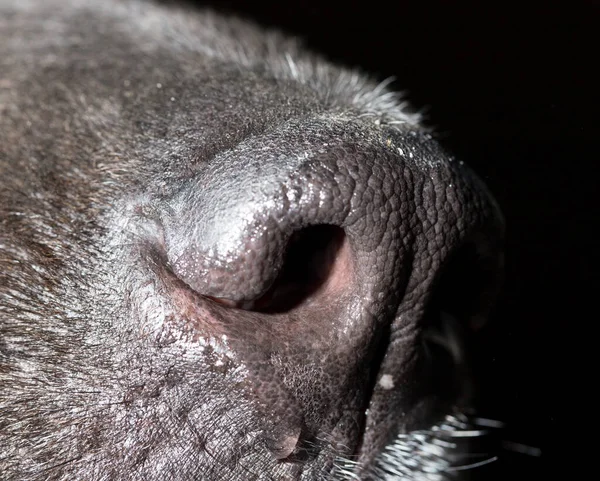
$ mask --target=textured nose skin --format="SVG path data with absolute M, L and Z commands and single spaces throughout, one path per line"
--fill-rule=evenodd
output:
M 351 131 L 348 125 L 341 124 L 333 128 L 315 119 L 311 123 L 300 125 L 291 124 L 269 136 L 253 139 L 226 153 L 191 182 L 169 203 L 170 215 L 165 216 L 167 253 L 176 274 L 199 293 L 240 303 L 256 299 L 267 292 L 281 273 L 287 249 L 293 236 L 312 226 L 338 226 L 347 237 L 352 254 L 341 274 L 348 282 L 358 275 L 363 281 L 376 282 L 378 277 L 390 281 L 396 268 L 402 237 L 400 214 L 406 189 L 403 173 L 404 166 L 393 156 L 374 153 L 364 138 L 346 138 Z M 355 266 L 358 272 L 350 272 Z
M 467 247 L 473 254 L 463 266 L 459 261 L 457 281 L 473 286 L 476 291 L 459 295 L 475 304 L 493 288 L 501 257 L 498 245 L 503 225 L 493 201 L 476 178 L 460 164 L 447 157 L 427 134 L 396 130 L 384 131 L 361 121 L 331 117 L 292 120 L 262 135 L 249 138 L 209 162 L 159 207 L 167 265 L 196 297 L 187 304 L 202 306 L 202 314 L 186 318 L 199 337 L 226 336 L 228 349 L 247 367 L 252 394 L 268 422 L 263 439 L 276 458 L 283 460 L 324 436 L 339 450 L 351 452 L 361 447 L 376 453 L 393 433 L 410 425 L 414 410 L 425 410 L 421 389 L 429 381 L 414 378 L 422 375 L 418 341 L 437 285 L 456 252 Z M 472 319 L 482 315 L 484 307 L 463 309 Z M 452 293 L 450 304 L 459 303 Z M 303 283 L 315 284 L 305 290 Z

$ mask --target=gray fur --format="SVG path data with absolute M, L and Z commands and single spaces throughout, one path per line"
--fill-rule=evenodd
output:
M 404 473 L 413 480 L 445 480 L 454 472 L 443 451 L 422 449 L 422 434 L 466 406 L 459 347 L 452 336 L 446 343 L 456 364 L 431 362 L 428 351 L 436 289 L 447 267 L 463 248 L 474 252 L 475 262 L 464 264 L 464 276 L 484 274 L 460 323 L 476 322 L 488 311 L 501 259 L 502 223 L 495 204 L 483 186 L 466 167 L 447 156 L 395 93 L 358 73 L 335 66 L 304 50 L 296 41 L 238 20 L 184 7 L 135 1 L 35 0 L 1 1 L 0 14 L 0 472 L 6 480 L 256 480 L 389 479 L 392 472 Z M 286 308 L 264 309 L 261 303 L 285 271 L 287 246 L 302 232 L 320 225 L 336 226 L 341 274 L 289 305 L 284 288 L 274 293 Z M 431 375 L 442 363 L 454 388 L 441 390 Z

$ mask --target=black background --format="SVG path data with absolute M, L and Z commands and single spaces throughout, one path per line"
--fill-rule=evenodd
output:
M 593 1 L 504 3 L 500 2 L 407 1 L 333 2 L 321 1 L 253 2 L 232 0 L 204 2 L 226 12 L 232 12 L 302 37 L 308 46 L 347 66 L 357 66 L 380 79 L 395 76 L 394 88 L 405 91 L 413 106 L 426 111 L 428 124 L 435 127 L 444 146 L 475 169 L 493 191 L 505 214 L 508 234 L 505 287 L 492 323 L 479 334 L 477 366 L 482 397 L 482 413 L 508 422 L 505 438 L 542 448 L 542 456 L 506 455 L 498 462 L 478 471 L 477 479 L 580 479 L 580 459 L 569 454 L 569 446 L 583 444 L 576 427 L 587 423 L 593 414 L 576 407 L 581 394 L 576 379 L 587 367 L 574 360 L 597 317 L 597 308 L 585 313 L 584 303 L 595 300 L 587 293 L 594 280 L 595 239 L 592 226 L 598 218 L 596 186 L 598 157 L 592 141 L 600 132 L 597 94 L 600 78 L 593 72 L 600 60 L 600 5 Z

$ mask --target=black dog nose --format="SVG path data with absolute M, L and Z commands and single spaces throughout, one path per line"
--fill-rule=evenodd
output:
M 450 160 L 426 134 L 399 130 L 381 131 L 356 120 L 318 119 L 291 121 L 268 133 L 246 140 L 194 173 L 177 194 L 165 200 L 160 207 L 167 261 L 172 272 L 197 294 L 213 303 L 206 307 L 211 322 L 204 322 L 199 336 L 226 334 L 231 349 L 249 366 L 256 395 L 273 421 L 268 444 L 277 458 L 286 458 L 305 438 L 334 430 L 342 408 L 364 413 L 366 405 L 383 412 L 407 397 L 405 391 L 396 389 L 413 366 L 420 324 L 431 302 L 440 304 L 437 308 L 471 320 L 482 318 L 488 293 L 494 291 L 499 267 L 502 224 L 497 208 L 481 183 L 463 166 Z M 377 375 L 385 380 L 372 390 Z M 356 435 L 344 434 L 344 438 L 357 440 Z M 378 443 L 367 434 L 365 442 Z M 315 370 L 307 379 L 305 370 Z
M 429 248 L 434 257 L 453 250 L 475 232 L 483 239 L 486 225 L 497 221 L 493 205 L 482 188 L 446 159 L 426 137 L 416 139 L 415 134 L 378 139 L 376 143 L 353 123 L 335 123 L 315 120 L 307 125 L 289 124 L 266 136 L 250 140 L 223 154 L 195 177 L 169 202 L 165 216 L 167 255 L 175 273 L 197 292 L 235 306 L 258 310 L 281 311 L 294 306 L 325 286 L 335 296 L 359 283 L 365 300 L 397 298 L 408 266 L 408 255 L 414 257 L 418 248 L 425 254 Z M 315 144 L 315 137 L 323 140 Z

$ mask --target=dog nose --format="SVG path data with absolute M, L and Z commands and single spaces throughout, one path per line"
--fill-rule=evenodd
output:
M 482 184 L 464 165 L 449 158 L 428 135 L 410 131 L 376 136 L 356 122 L 316 120 L 300 123 L 289 122 L 273 131 L 245 141 L 211 161 L 160 207 L 166 257 L 174 274 L 201 297 L 212 301 L 211 314 L 231 342 L 231 347 L 250 367 L 259 389 L 254 391 L 277 421 L 268 445 L 278 459 L 288 457 L 305 438 L 333 430 L 342 408 L 363 412 L 368 404 L 376 411 L 395 393 L 408 369 L 401 366 L 413 355 L 419 324 L 432 306 L 472 324 L 482 319 L 496 287 L 501 258 L 502 221 L 498 209 Z M 315 369 L 309 380 L 296 374 L 303 369 Z M 366 430 L 366 443 L 378 443 Z M 372 387 L 377 376 L 385 380 Z

